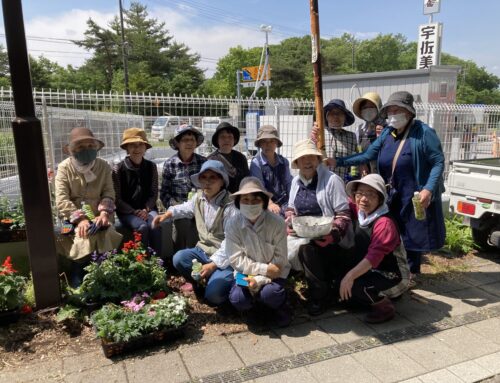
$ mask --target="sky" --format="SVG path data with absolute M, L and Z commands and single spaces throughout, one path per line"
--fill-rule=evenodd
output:
M 217 60 L 228 53 L 229 48 L 239 45 L 245 48 L 261 46 L 265 43 L 265 33 L 258 28 L 263 24 L 273 26 L 268 38 L 271 45 L 287 38 L 310 34 L 309 0 L 140 0 L 148 9 L 150 16 L 164 22 L 167 28 L 176 41 L 184 43 L 201 56 L 200 66 L 209 78 L 215 71 Z M 68 64 L 78 67 L 92 54 L 68 41 L 82 39 L 86 26 L 86 20 L 90 17 L 100 25 L 105 26 L 119 11 L 118 0 L 22 0 L 29 54 L 36 56 L 42 55 L 64 66 Z M 358 39 L 369 39 L 381 34 L 402 34 L 410 41 L 417 41 L 418 25 L 429 22 L 429 16 L 423 14 L 423 0 L 319 0 L 320 32 L 322 38 L 340 37 L 343 33 L 351 33 Z M 491 73 L 500 76 L 500 45 L 499 30 L 500 0 L 441 0 L 441 12 L 434 15 L 434 21 L 443 23 L 442 51 L 477 63 Z M 0 43 L 5 46 L 5 38 L 2 13 L 0 24 Z M 125 8 L 130 6 L 131 0 L 122 0 Z

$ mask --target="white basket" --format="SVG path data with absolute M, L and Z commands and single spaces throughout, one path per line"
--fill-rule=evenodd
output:
M 332 217 L 316 216 L 301 216 L 297 217 L 292 217 L 292 225 L 295 232 L 297 236 L 304 238 L 317 238 L 322 237 L 326 235 L 331 232 Z

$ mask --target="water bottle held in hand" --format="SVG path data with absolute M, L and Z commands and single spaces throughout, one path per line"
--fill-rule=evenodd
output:
M 199 281 L 201 277 L 200 274 L 202 270 L 202 265 L 197 259 L 193 259 L 192 262 L 192 270 L 191 274 L 192 278 L 196 281 Z
M 90 205 L 84 202 L 82 202 L 82 208 L 81 208 L 87 218 L 92 221 L 93 220 L 95 219 L 95 216 Z
M 420 200 L 420 196 L 419 192 L 414 192 L 414 196 L 412 197 L 412 201 L 414 209 L 415 217 L 418 220 L 425 220 L 426 216 L 426 212 Z

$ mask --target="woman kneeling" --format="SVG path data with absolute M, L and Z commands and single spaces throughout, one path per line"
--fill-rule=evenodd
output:
M 401 295 L 407 288 L 409 280 L 409 269 L 405 252 L 396 223 L 390 215 L 386 202 L 387 196 L 384 182 L 381 176 L 377 174 L 370 174 L 360 180 L 348 182 L 347 193 L 354 199 L 358 218 L 355 224 L 355 246 L 349 250 L 350 254 L 344 257 L 344 274 L 338 287 L 340 299 L 344 301 L 353 301 L 370 307 L 371 311 L 366 315 L 365 320 L 370 323 L 378 323 L 393 319 L 396 310 L 390 299 Z

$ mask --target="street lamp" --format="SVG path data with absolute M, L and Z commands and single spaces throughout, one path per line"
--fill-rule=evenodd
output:
M 268 35 L 272 30 L 272 26 L 270 25 L 261 24 L 260 27 L 260 31 L 264 32 L 265 34 L 266 41 L 265 42 L 265 55 L 266 53 L 264 68 L 263 78 L 266 78 L 265 77 L 269 71 L 268 69 L 269 67 L 269 54 L 268 39 Z M 266 90 L 267 100 L 269 97 L 269 83 L 270 79 L 268 78 L 267 77 L 266 84 Z

